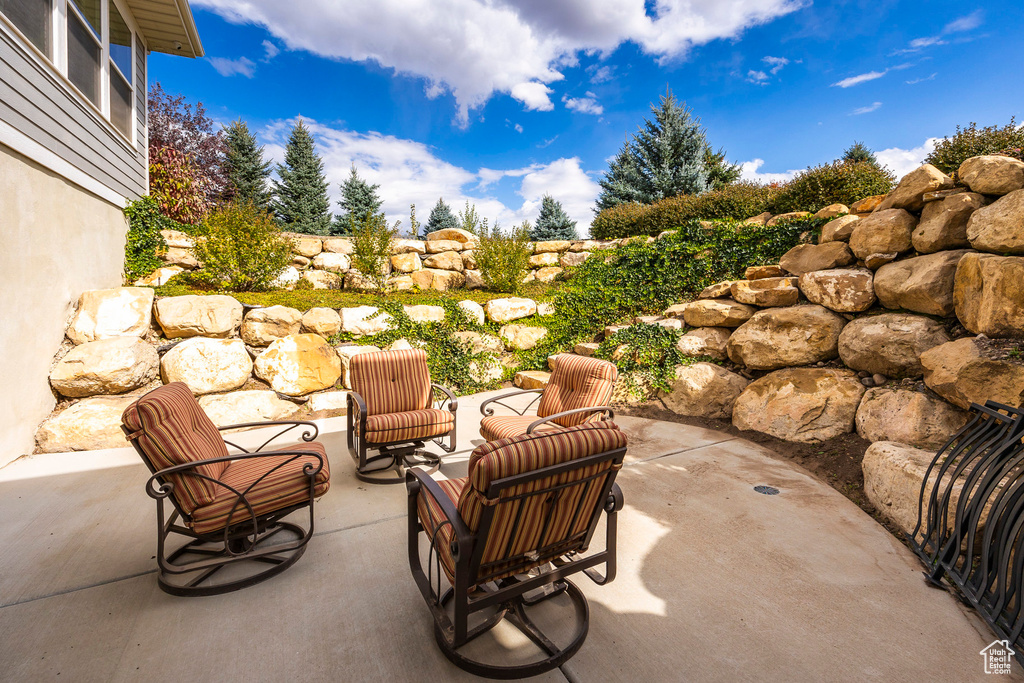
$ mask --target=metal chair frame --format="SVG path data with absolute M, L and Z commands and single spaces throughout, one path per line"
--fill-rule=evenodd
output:
M 545 388 L 521 390 L 506 393 L 486 400 L 480 406 L 481 416 L 488 417 L 494 415 L 494 408 L 488 406 L 492 404 L 500 405 L 517 414 L 523 416 L 541 399 Z M 602 406 L 584 407 L 560 412 L 537 420 L 529 424 L 525 433 L 530 434 L 543 425 L 567 416 L 582 413 L 598 413 L 602 415 L 601 420 L 610 420 L 614 418 L 614 410 L 609 406 Z M 502 402 L 512 397 L 537 392 L 536 397 L 521 410 Z M 557 428 L 561 426 L 556 423 Z
M 488 678 L 509 679 L 537 675 L 561 665 L 581 648 L 589 629 L 589 610 L 585 597 L 567 577 L 581 571 L 600 586 L 614 580 L 616 573 L 616 513 L 623 508 L 623 494 L 614 480 L 626 452 L 624 447 L 493 481 L 485 494 L 494 504 L 485 505 L 477 531 L 471 532 L 460 517 L 456 505 L 427 473 L 413 469 L 407 473 L 409 562 L 412 574 L 434 618 L 436 643 L 448 659 L 464 670 Z M 482 558 L 497 507 L 536 496 L 549 498 L 550 507 L 540 539 L 545 537 L 560 492 L 577 485 L 590 486 L 600 478 L 605 478 L 594 510 L 581 510 L 584 492 L 574 513 L 574 523 L 582 513 L 591 515 L 586 531 L 513 557 L 509 547 L 504 558 L 482 565 Z M 539 661 L 519 666 L 497 666 L 472 660 L 458 650 L 499 623 L 505 618 L 548 655 Z M 428 571 L 424 572 L 420 559 L 419 535 L 425 531 L 417 516 L 417 496 L 422 492 L 436 500 L 447 519 L 438 526 L 450 524 L 453 532 L 451 552 L 455 561 L 454 585 L 441 593 L 441 568 L 437 559 L 438 588 L 433 586 L 430 558 L 436 551 L 434 538 L 429 538 Z M 563 593 L 572 601 L 578 627 L 569 644 L 561 648 L 548 639 L 525 613 L 525 609 Z M 575 481 L 502 498 L 504 490 L 606 462 L 613 468 Z M 603 512 L 607 515 L 604 549 L 585 556 Z M 497 608 L 496 613 L 472 629 L 467 625 L 470 615 L 488 608 Z M 535 576 L 495 578 L 511 571 L 524 572 L 535 571 Z M 453 606 L 453 618 L 445 608 L 450 602 Z M 526 595 L 545 588 L 540 596 Z M 603 575 L 595 568 L 604 564 Z

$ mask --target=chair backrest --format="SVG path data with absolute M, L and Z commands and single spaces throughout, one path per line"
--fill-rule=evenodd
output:
M 562 354 L 555 358 L 555 368 L 538 406 L 537 415 L 542 418 L 562 412 L 586 407 L 607 405 L 611 397 L 618 374 L 615 364 L 603 360 L 571 354 Z M 595 417 L 599 414 L 582 412 L 554 420 L 560 425 L 566 427 L 584 423 Z
M 389 414 L 419 410 L 430 407 L 431 386 L 426 352 L 421 349 L 402 350 L 365 353 L 353 356 L 350 361 L 349 370 L 352 388 L 361 395 L 366 404 L 368 415 Z
M 160 387 L 148 393 L 130 405 L 122 414 L 122 421 L 128 432 L 137 436 L 132 442 L 153 472 L 173 466 L 201 460 L 228 456 L 227 448 L 218 430 L 196 401 L 190 389 L 183 382 L 175 382 Z M 172 495 L 183 513 L 190 514 L 194 509 L 213 501 L 218 487 L 199 476 L 182 473 L 166 477 L 174 486 Z M 219 480 L 228 462 L 197 466 L 196 473 Z
M 609 490 L 622 463 L 627 441 L 625 435 L 610 420 L 571 427 L 563 430 L 542 432 L 489 442 L 476 448 L 470 457 L 467 483 L 458 501 L 458 511 L 463 521 L 478 537 L 472 568 L 474 583 L 490 581 L 540 565 L 569 551 L 586 549 Z

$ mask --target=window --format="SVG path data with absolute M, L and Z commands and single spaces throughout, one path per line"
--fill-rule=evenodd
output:
M 110 120 L 126 137 L 131 137 L 132 101 L 132 34 L 127 24 L 112 0 L 109 0 L 109 52 L 111 64 L 110 69 Z
M 52 0 L 0 0 L 0 11 L 40 50 L 47 56 L 51 56 L 51 34 Z
M 98 106 L 100 105 L 100 85 L 102 46 L 99 36 L 100 16 L 100 6 L 98 0 L 72 0 L 68 2 L 67 23 L 68 78 L 88 99 Z

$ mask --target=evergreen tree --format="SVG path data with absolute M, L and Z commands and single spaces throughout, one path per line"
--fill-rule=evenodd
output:
M 269 188 L 269 180 L 271 173 L 271 163 L 263 158 L 263 146 L 258 146 L 255 138 L 250 132 L 246 123 L 239 119 L 226 129 L 226 172 L 228 177 L 230 198 L 243 203 L 249 203 L 261 210 L 269 211 L 271 196 Z
M 723 186 L 739 178 L 740 168 L 726 162 L 724 149 L 714 152 L 708 143 L 699 119 L 682 103 L 678 103 L 672 94 L 661 97 L 660 106 L 650 105 L 654 120 L 647 119 L 634 135 L 626 141 L 600 183 L 602 190 L 597 203 L 598 211 L 623 203 L 632 202 L 650 204 L 665 198 L 685 194 L 698 194 L 707 190 Z
M 856 140 L 850 147 L 845 150 L 841 161 L 849 163 L 867 162 L 876 167 L 879 166 L 876 156 L 866 145 Z
M 432 210 L 425 228 L 425 233 L 429 233 L 444 229 L 453 228 L 459 228 L 460 224 L 448 205 L 444 202 L 443 198 L 439 198 L 438 202 Z
M 383 214 L 380 209 L 382 201 L 377 194 L 378 184 L 370 184 L 358 175 L 355 165 L 352 164 L 349 178 L 341 185 L 342 199 L 338 202 L 343 212 L 337 216 L 331 232 L 336 235 L 352 235 L 356 226 L 361 226 L 371 218 Z
M 328 184 L 324 175 L 324 163 L 315 150 L 315 143 L 309 131 L 300 120 L 292 129 L 285 151 L 285 163 L 278 165 L 277 172 L 280 179 L 274 181 L 275 198 L 273 209 L 284 228 L 296 232 L 319 235 L 328 235 L 331 221 Z
M 564 211 L 562 205 L 550 195 L 544 194 L 541 209 L 536 225 L 530 231 L 531 241 L 568 240 L 577 240 L 576 222 L 571 220 Z

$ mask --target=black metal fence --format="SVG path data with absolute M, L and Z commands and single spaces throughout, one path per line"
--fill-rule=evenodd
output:
M 972 403 L 970 420 L 939 451 L 927 470 L 920 494 L 918 522 L 910 538 L 913 547 L 928 569 L 927 578 L 938 585 L 944 576 L 991 626 L 994 632 L 1014 645 L 1018 660 L 1024 663 L 1024 553 L 1019 552 L 1024 545 L 1024 412 L 992 401 L 983 406 Z

